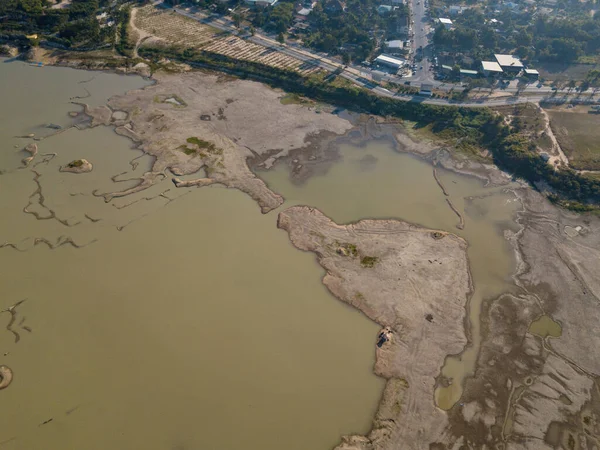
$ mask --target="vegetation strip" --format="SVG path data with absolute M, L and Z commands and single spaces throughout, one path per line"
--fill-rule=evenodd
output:
M 535 143 L 521 133 L 516 132 L 504 123 L 503 116 L 487 108 L 475 109 L 433 105 L 402 101 L 378 96 L 366 90 L 335 80 L 326 80 L 321 73 L 305 77 L 295 72 L 267 66 L 256 62 L 237 60 L 223 55 L 190 49 L 180 50 L 173 48 L 141 48 L 140 56 L 156 61 L 166 57 L 188 63 L 194 66 L 229 73 L 244 79 L 252 79 L 286 91 L 360 112 L 415 121 L 418 127 L 429 125 L 436 136 L 452 141 L 457 149 L 468 150 L 487 148 L 492 152 L 494 162 L 504 169 L 534 185 L 544 181 L 552 190 L 551 200 L 571 209 L 582 211 L 596 209 L 592 204 L 600 202 L 600 181 L 566 168 L 558 170 L 551 166 L 537 153 Z

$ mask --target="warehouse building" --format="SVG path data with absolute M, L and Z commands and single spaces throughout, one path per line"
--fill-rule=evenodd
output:
M 481 62 L 482 66 L 482 71 L 483 75 L 487 77 L 490 76 L 495 76 L 503 73 L 503 71 L 501 67 L 497 62 L 493 61 L 483 61 Z
M 387 55 L 382 54 L 375 58 L 374 62 L 379 65 L 384 66 L 396 70 L 396 71 L 403 67 L 406 63 L 406 60 L 399 58 L 392 57 Z
M 517 58 L 512 55 L 496 54 L 495 57 L 498 63 L 504 71 L 513 72 L 520 72 L 524 67 L 524 66 L 520 59 Z

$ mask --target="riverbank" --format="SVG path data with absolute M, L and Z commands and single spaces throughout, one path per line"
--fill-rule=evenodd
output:
M 453 158 L 448 150 L 408 139 L 397 123 L 380 123 L 370 118 L 331 114 L 327 108 L 281 102 L 284 93 L 257 83 L 194 72 L 180 75 L 162 74 L 154 85 L 112 98 L 107 105 L 83 105 L 94 129 L 83 133 L 101 132 L 101 126 L 113 127 L 147 155 L 148 165 L 124 181 L 114 174 L 111 182 L 81 200 L 91 202 L 101 197 L 112 212 L 141 207 L 155 200 L 171 205 L 164 178 L 172 178 L 179 194 L 195 192 L 188 187 L 219 184 L 245 192 L 267 213 L 283 204 L 283 196 L 249 169 L 247 161 L 268 171 L 286 163 L 296 184 L 302 185 L 316 175 L 327 174 L 337 156 L 321 148 L 359 136 L 367 140 L 385 138 L 403 152 L 420 153 L 425 160 L 486 180 L 490 186 L 510 188 L 505 200 L 522 202 L 514 229 L 500 221 L 487 231 L 505 234 L 519 263 L 510 292 L 481 299 L 481 341 L 474 355 L 474 370 L 461 379 L 460 402 L 450 400 L 447 413 L 435 404 L 434 391 L 451 383 L 441 366 L 453 356 L 463 358 L 473 342 L 474 328 L 479 326 L 479 312 L 474 323 L 469 307 L 471 286 L 469 270 L 492 271 L 486 263 L 469 269 L 465 251 L 490 252 L 484 244 L 470 250 L 465 241 L 446 230 L 462 233 L 473 228 L 476 220 L 498 206 L 457 188 L 443 174 L 428 166 L 426 174 L 442 203 L 446 232 L 393 220 L 368 220 L 340 226 L 312 208 L 294 208 L 281 212 L 279 225 L 288 231 L 295 246 L 316 253 L 327 273 L 324 282 L 335 296 L 356 307 L 384 327 L 369 346 L 377 351 L 376 373 L 388 380 L 372 430 L 366 437 L 345 437 L 339 449 L 386 449 L 423 448 L 443 449 L 466 445 L 476 448 L 507 446 L 534 449 L 541 441 L 578 440 L 598 432 L 592 419 L 599 406 L 595 392 L 598 370 L 593 353 L 598 343 L 596 303 L 600 293 L 594 269 L 599 256 L 598 219 L 559 211 L 527 186 L 507 184 L 510 178 L 488 163 Z M 158 239 L 164 252 L 172 245 L 160 238 L 168 230 L 185 228 L 191 237 L 177 244 L 172 258 L 157 271 L 152 265 L 143 265 L 159 282 L 174 260 L 181 274 L 153 304 L 158 311 L 166 298 L 172 298 L 171 286 L 191 286 L 189 280 L 196 279 L 197 255 L 205 254 L 208 265 L 198 273 L 236 265 L 242 273 L 261 260 L 262 249 L 256 246 L 245 263 L 229 250 L 232 236 L 246 226 L 234 210 L 228 221 L 241 228 L 194 234 L 223 205 L 217 197 L 200 208 L 187 201 L 185 210 L 203 211 L 193 222 L 161 216 L 147 242 L 140 237 L 135 251 Z M 386 185 L 392 204 L 398 195 L 424 204 L 423 175 L 406 190 Z M 530 332 L 530 327 L 541 315 L 555 320 L 562 330 L 559 338 Z M 358 217 L 371 216 L 347 186 L 335 200 L 359 204 Z M 377 167 L 376 155 L 359 159 L 360 170 L 371 171 Z M 181 255 L 192 240 L 200 246 L 185 265 Z M 54 187 L 51 160 L 41 182 Z M 462 219 L 459 223 L 445 201 L 450 197 Z M 206 253 L 206 236 L 212 241 L 217 234 L 223 238 Z M 410 175 L 399 172 L 377 172 L 387 179 Z M 94 172 L 76 179 L 99 175 L 94 157 Z M 76 155 L 60 155 L 66 165 Z M 262 308 L 267 316 L 277 300 Z M 241 297 L 249 280 L 241 278 Z M 114 190 L 114 183 L 126 182 L 122 190 Z M 104 279 L 117 279 L 113 270 Z M 53 144 L 51 139 L 44 141 L 44 149 Z M 120 233 L 131 222 L 127 222 L 114 233 Z M 241 201 L 235 208 L 249 207 Z M 276 281 L 264 278 L 266 286 Z M 413 214 L 407 209 L 398 215 Z M 224 256 L 215 264 L 215 255 Z M 243 240 L 234 245 L 239 251 Z

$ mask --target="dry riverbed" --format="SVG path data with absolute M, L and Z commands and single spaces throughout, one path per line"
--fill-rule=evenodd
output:
M 519 264 L 514 277 L 515 291 L 484 302 L 482 309 L 482 341 L 474 374 L 466 379 L 461 400 L 446 412 L 436 406 L 434 390 L 449 383 L 440 373 L 446 357 L 462 353 L 470 342 L 470 326 L 466 312 L 472 285 L 466 250 L 469 243 L 454 235 L 393 220 L 365 220 L 349 225 L 336 224 L 313 207 L 292 207 L 280 213 L 278 225 L 287 231 L 295 247 L 315 253 L 326 273 L 323 282 L 336 297 L 354 306 L 383 327 L 375 346 L 377 354 L 375 372 L 388 381 L 370 435 L 344 437 L 338 450 L 455 449 L 590 449 L 597 448 L 600 437 L 600 366 L 597 349 L 600 345 L 600 285 L 596 270 L 600 257 L 600 219 L 566 213 L 551 206 L 543 197 L 525 186 L 513 189 L 522 206 L 517 219 L 521 231 L 505 231 Z M 157 74 L 155 85 L 112 98 L 105 107 L 84 107 L 94 126 L 112 126 L 155 160 L 135 186 L 122 191 L 98 192 L 108 202 L 151 187 L 158 181 L 171 176 L 175 187 L 206 186 L 216 183 L 239 189 L 252 197 L 266 214 L 284 202 L 247 165 L 268 169 L 280 160 L 289 164 L 291 176 L 300 181 L 322 170 L 336 158 L 323 150 L 324 140 L 353 133 L 374 136 L 392 131 L 401 150 L 420 154 L 436 164 L 482 178 L 494 185 L 507 185 L 509 177 L 489 164 L 453 158 L 449 150 L 415 142 L 392 125 L 378 124 L 371 120 L 355 121 L 315 109 L 315 105 L 282 104 L 283 93 L 256 83 L 193 72 L 179 75 Z M 553 332 L 539 331 L 546 322 Z
M 246 160 L 253 157 L 264 158 L 267 165 L 291 150 L 305 146 L 307 139 L 322 133 L 343 134 L 352 127 L 348 121 L 331 114 L 319 114 L 314 109 L 299 105 L 282 105 L 280 99 L 284 94 L 254 82 L 234 80 L 195 72 L 181 75 L 157 75 L 157 83 L 142 90 L 112 98 L 106 107 L 86 108 L 86 113 L 92 117 L 92 126 L 109 125 L 116 127 L 116 132 L 133 140 L 141 150 L 155 158 L 152 170 L 145 174 L 136 187 L 124 191 L 103 193 L 107 201 L 146 189 L 169 174 L 174 175 L 173 181 L 176 187 L 204 186 L 216 183 L 239 189 L 252 197 L 265 213 L 281 205 L 283 200 L 250 171 Z M 192 175 L 188 180 L 179 178 Z

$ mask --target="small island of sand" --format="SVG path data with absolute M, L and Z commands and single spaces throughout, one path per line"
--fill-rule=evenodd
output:
M 91 172 L 93 169 L 93 165 L 88 161 L 84 159 L 79 159 L 71 162 L 64 166 L 61 166 L 59 170 L 62 172 L 67 172 L 74 173 L 78 174 Z
M 0 367 L 0 390 L 1 390 L 9 386 L 12 381 L 13 377 L 13 372 L 8 366 L 2 365 Z

